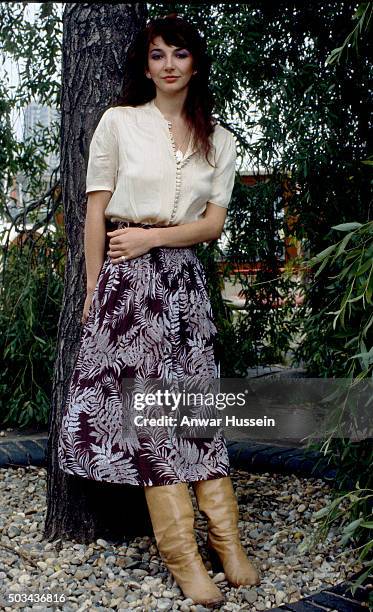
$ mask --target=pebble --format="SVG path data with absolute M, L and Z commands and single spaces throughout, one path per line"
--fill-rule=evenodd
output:
M 247 590 L 246 589 L 242 591 L 243 599 L 249 603 L 255 603 L 258 597 L 258 595 L 255 589 Z
M 8 603 L 7 594 L 21 592 L 44 593 L 47 586 L 57 592 L 65 594 L 66 601 L 53 606 L 54 610 L 63 612 L 84 611 L 106 612 L 107 610 L 145 612 L 176 610 L 183 612 L 205 612 L 206 608 L 185 597 L 159 557 L 154 538 L 138 537 L 112 543 L 101 538 L 87 545 L 68 540 L 57 543 L 43 541 L 42 536 L 46 510 L 46 469 L 32 466 L 15 468 L 0 468 L 0 550 L 1 560 L 0 583 L 0 608 L 10 612 L 15 609 L 48 612 L 52 607 L 35 603 L 29 605 Z M 238 612 L 242 609 L 258 612 L 295 601 L 346 580 L 363 567 L 352 547 L 342 550 L 338 529 L 332 528 L 324 542 L 315 542 L 316 519 L 312 515 L 332 501 L 332 493 L 328 485 L 321 480 L 280 474 L 249 474 L 245 471 L 231 469 L 231 475 L 240 508 L 239 528 L 242 542 L 250 559 L 260 571 L 262 581 L 258 587 L 230 587 L 223 572 L 209 574 L 227 598 L 221 607 L 222 611 Z M 191 495 L 196 515 L 196 536 L 207 570 L 211 569 L 205 543 L 206 533 L 206 518 L 200 514 L 191 488 Z
M 172 607 L 172 602 L 170 599 L 164 598 L 160 598 L 157 602 L 157 609 L 162 610 L 170 610 Z

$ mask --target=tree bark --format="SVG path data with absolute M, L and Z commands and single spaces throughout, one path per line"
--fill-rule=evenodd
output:
M 58 468 L 57 441 L 69 384 L 77 357 L 82 326 L 80 321 L 85 297 L 84 227 L 86 209 L 85 174 L 89 143 L 100 112 L 114 101 L 122 84 L 126 54 L 133 37 L 145 23 L 147 12 L 146 3 L 104 3 L 90 4 L 68 3 L 64 10 L 63 23 L 61 112 L 61 177 L 67 249 L 63 303 L 59 321 L 57 340 L 58 349 L 54 372 L 47 453 L 47 511 L 43 534 L 49 541 L 66 538 L 88 543 L 100 537 L 114 539 L 130 536 L 152 534 L 143 487 L 104 483 L 66 474 Z

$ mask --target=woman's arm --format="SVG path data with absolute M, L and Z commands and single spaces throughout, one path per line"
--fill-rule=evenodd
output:
M 104 212 L 113 194 L 109 191 L 92 191 L 88 195 L 84 234 L 84 245 L 87 281 L 87 293 L 92 293 L 95 288 L 101 267 L 102 267 L 105 256 L 105 244 L 106 232 Z
M 113 263 L 119 263 L 123 254 L 128 259 L 132 259 L 146 253 L 153 248 L 162 246 L 173 247 L 187 247 L 199 243 L 211 241 L 219 238 L 222 232 L 227 212 L 227 208 L 208 202 L 203 218 L 196 221 L 176 226 L 144 229 L 131 227 L 127 228 L 114 230 L 108 233 L 110 240 L 108 255 L 110 256 Z
M 161 228 L 151 228 L 154 238 L 154 246 L 185 247 L 199 243 L 210 241 L 217 239 L 221 236 L 223 229 L 227 213 L 227 208 L 208 202 L 203 218 L 193 222 L 171 227 Z

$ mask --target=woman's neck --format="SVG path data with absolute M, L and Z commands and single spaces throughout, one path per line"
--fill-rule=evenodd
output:
M 157 92 L 157 93 L 154 99 L 155 104 L 167 120 L 172 121 L 176 121 L 180 120 L 184 118 L 184 114 L 183 110 L 184 104 L 186 97 L 186 92 L 183 91 L 177 94 L 171 96 L 163 95 L 162 92 Z

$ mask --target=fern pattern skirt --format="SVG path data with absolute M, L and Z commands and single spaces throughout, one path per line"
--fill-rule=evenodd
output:
M 141 486 L 163 485 L 219 478 L 229 475 L 229 459 L 223 430 L 218 430 L 210 437 L 194 436 L 191 427 L 189 436 L 176 436 L 173 427 L 133 427 L 133 406 L 124 390 L 127 378 L 133 384 L 159 379 L 170 387 L 196 375 L 201 379 L 211 380 L 218 377 L 218 368 L 215 356 L 214 343 L 217 332 L 207 291 L 205 273 L 194 247 L 171 248 L 157 247 L 142 256 L 116 264 L 107 256 L 100 271 L 88 316 L 82 330 L 80 346 L 63 412 L 58 441 L 58 460 L 60 468 L 66 473 L 100 481 Z M 117 222 L 114 228 L 127 227 L 128 222 Z

